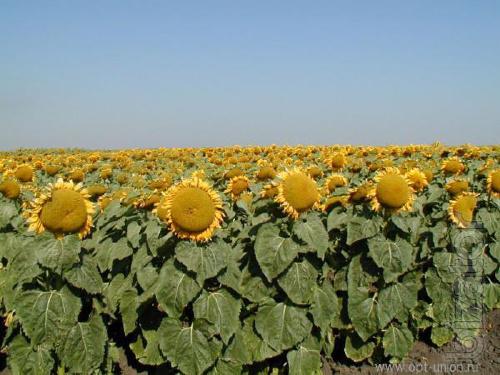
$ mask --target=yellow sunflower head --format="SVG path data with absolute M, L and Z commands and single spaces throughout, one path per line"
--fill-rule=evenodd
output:
M 413 168 L 407 172 L 406 175 L 407 178 L 410 182 L 411 186 L 415 191 L 419 192 L 423 190 L 428 184 L 427 178 L 425 173 L 421 171 L 417 168 Z
M 450 181 L 446 184 L 445 188 L 447 192 L 453 196 L 455 196 L 467 191 L 469 189 L 469 185 L 468 181 L 461 179 L 457 179 Z
M 455 175 L 460 174 L 464 172 L 465 168 L 464 164 L 456 157 L 453 157 L 446 160 L 442 163 L 442 169 L 445 174 Z
M 335 152 L 337 153 L 332 154 L 327 161 L 329 166 L 334 170 L 341 170 L 345 167 L 347 163 L 347 159 L 344 153 L 340 152 Z
M 279 190 L 277 185 L 273 184 L 268 184 L 264 186 L 262 190 L 259 194 L 261 198 L 273 198 L 278 194 Z
M 24 165 L 19 167 L 15 170 L 14 175 L 18 181 L 22 182 L 23 183 L 32 182 L 34 177 L 34 173 L 32 167 L 28 165 Z
M 454 200 L 451 200 L 449 205 L 448 212 L 450 220 L 456 224 L 461 228 L 465 228 L 469 226 L 473 219 L 474 211 L 476 207 L 478 194 L 470 192 L 463 193 Z
M 500 169 L 497 169 L 492 171 L 488 174 L 487 181 L 487 190 L 489 194 L 495 196 L 496 198 L 500 198 Z
M 0 183 L 0 193 L 2 193 L 6 198 L 11 199 L 17 199 L 19 196 L 21 192 L 21 188 L 18 182 L 12 179 L 8 179 Z
M 329 211 L 333 208 L 337 206 L 347 207 L 349 196 L 347 195 L 342 195 L 340 196 L 334 196 L 327 199 L 322 205 L 322 209 L 325 213 Z
M 25 215 L 29 224 L 29 230 L 41 233 L 46 230 L 52 233 L 57 237 L 61 237 L 67 234 L 78 233 L 81 238 L 85 237 L 90 231 L 92 226 L 92 215 L 94 212 L 93 204 L 88 200 L 89 196 L 86 190 L 82 188 L 81 184 L 76 185 L 72 182 L 65 182 L 60 178 L 55 184 L 51 184 L 29 204 L 30 207 Z
M 275 178 L 277 173 L 273 167 L 268 165 L 263 165 L 259 170 L 256 175 L 256 178 L 260 181 L 264 181 L 269 180 Z
M 280 182 L 278 186 L 278 193 L 275 197 L 275 201 L 279 203 L 285 213 L 290 217 L 294 219 L 297 219 L 301 213 L 306 211 L 314 207 L 319 207 L 319 203 L 320 195 L 315 181 L 308 175 L 299 169 L 293 169 L 293 170 L 280 173 Z
M 376 211 L 384 210 L 389 213 L 394 213 L 403 210 L 407 211 L 411 209 L 414 197 L 413 190 L 410 185 L 410 181 L 396 168 L 390 167 L 378 173 L 375 177 L 376 184 L 372 192 L 372 208 Z
M 370 194 L 372 190 L 372 186 L 371 182 L 365 182 L 359 186 L 354 188 L 349 189 L 349 196 L 348 200 L 350 203 L 357 204 L 363 203 L 369 200 L 370 198 Z
M 339 174 L 333 174 L 327 178 L 325 184 L 326 190 L 330 193 L 334 191 L 337 187 L 341 187 L 346 186 L 348 181 L 347 180 L 343 175 Z
M 238 200 L 241 194 L 249 189 L 250 185 L 250 183 L 249 179 L 245 176 L 236 176 L 231 179 L 228 184 L 227 188 L 224 192 L 230 194 L 233 201 Z
M 157 208 L 158 215 L 161 209 L 164 214 L 164 218 L 170 229 L 177 237 L 202 242 L 208 241 L 213 235 L 215 230 L 220 227 L 223 220 L 224 215 L 221 198 L 207 183 L 196 177 L 192 177 L 184 180 L 170 188 L 166 194 L 164 203 Z
M 315 179 L 319 178 L 323 176 L 323 171 L 317 166 L 312 166 L 307 169 L 307 174 L 314 179 Z

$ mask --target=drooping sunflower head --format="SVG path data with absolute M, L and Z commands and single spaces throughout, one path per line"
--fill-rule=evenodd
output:
M 33 169 L 30 165 L 24 165 L 17 168 L 14 173 L 15 178 L 20 182 L 24 183 L 31 182 L 32 182 L 34 178 L 34 174 Z
M 450 181 L 446 184 L 445 188 L 447 192 L 453 196 L 455 196 L 467 191 L 469 188 L 469 184 L 467 180 L 461 179 L 457 179 Z
M 224 192 L 230 194 L 232 200 L 234 201 L 238 199 L 242 193 L 248 190 L 250 186 L 250 182 L 248 178 L 245 176 L 236 176 L 231 179 L 228 184 L 227 188 Z
M 500 198 L 500 169 L 497 169 L 492 171 L 488 174 L 487 181 L 487 190 L 489 194 L 495 196 L 496 198 Z
M 342 187 L 347 185 L 347 180 L 343 175 L 339 174 L 331 174 L 326 180 L 325 184 L 326 190 L 330 193 L 334 191 L 337 187 Z
M 451 200 L 449 205 L 448 212 L 450 220 L 456 224 L 461 228 L 465 228 L 469 226 L 473 219 L 474 211 L 476 207 L 478 194 L 470 192 L 464 192 L 454 200 Z
M 18 182 L 13 179 L 8 179 L 0 183 L 0 193 L 2 193 L 6 198 L 11 199 L 16 199 L 20 196 L 21 190 L 21 188 Z
M 465 166 L 457 157 L 453 157 L 446 160 L 442 163 L 442 169 L 445 174 L 455 175 L 463 173 L 464 169 L 465 171 Z
M 378 173 L 375 177 L 376 185 L 372 192 L 372 208 L 376 211 L 381 211 L 382 209 L 389 213 L 394 213 L 403 210 L 407 211 L 411 209 L 414 197 L 413 190 L 410 185 L 410 181 L 396 168 L 390 167 Z
M 347 195 L 342 195 L 340 196 L 333 196 L 327 199 L 322 205 L 322 211 L 326 212 L 330 211 L 333 207 L 339 206 L 346 207 L 348 203 L 349 196 Z
M 159 206 L 157 211 L 162 210 L 165 214 L 164 218 L 170 229 L 177 237 L 202 242 L 208 241 L 213 235 L 215 230 L 220 227 L 223 220 L 224 215 L 221 198 L 207 183 L 196 177 L 192 177 L 184 180 L 170 188 L 166 194 L 164 204 Z
M 330 167 L 334 170 L 341 170 L 345 167 L 347 163 L 347 159 L 344 153 L 340 152 L 335 152 L 337 153 L 333 153 L 328 159 L 327 162 Z
M 259 194 L 261 198 L 273 198 L 278 194 L 279 190 L 277 185 L 275 184 L 266 184 L 260 192 Z
M 270 180 L 276 177 L 276 173 L 277 174 L 275 170 L 272 166 L 268 165 L 263 165 L 256 174 L 256 178 L 260 181 L 263 181 Z
M 366 182 L 360 185 L 360 186 L 349 189 L 349 196 L 348 201 L 349 203 L 358 204 L 363 203 L 369 200 L 370 198 L 370 194 L 373 188 L 372 189 L 372 185 L 370 182 Z
M 294 219 L 298 218 L 300 214 L 314 207 L 319 207 L 318 203 L 320 198 L 320 194 L 314 180 L 308 175 L 300 169 L 293 169 L 293 170 L 280 173 L 280 182 L 278 186 L 278 193 L 275 197 L 275 201 L 279 203 L 285 213 L 290 217 Z
M 84 237 L 90 232 L 92 225 L 92 216 L 94 212 L 93 204 L 89 200 L 89 195 L 86 190 L 82 188 L 81 184 L 76 185 L 72 182 L 64 182 L 61 178 L 54 184 L 49 184 L 45 190 L 29 203 L 29 207 L 25 215 L 29 224 L 29 230 L 41 233 L 46 230 L 52 233 L 57 237 L 61 237 L 67 234 L 79 233 L 80 239 Z
M 407 178 L 410 182 L 411 186 L 415 191 L 419 192 L 423 190 L 428 184 L 427 178 L 425 173 L 421 171 L 417 168 L 413 168 L 407 172 L 406 175 Z
M 317 166 L 312 166 L 307 169 L 307 173 L 311 178 L 315 179 L 319 178 L 323 176 L 323 171 Z

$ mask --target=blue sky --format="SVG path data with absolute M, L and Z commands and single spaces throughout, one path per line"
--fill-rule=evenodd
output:
M 429 143 L 437 140 L 450 144 L 470 143 L 483 144 L 500 143 L 500 1 L 490 0 L 298 1 L 290 0 L 232 1 L 41 1 L 2 0 L 0 8 L 0 150 L 24 147 L 83 147 L 87 148 L 172 147 L 247 144 L 324 144 L 343 143 L 366 144 Z

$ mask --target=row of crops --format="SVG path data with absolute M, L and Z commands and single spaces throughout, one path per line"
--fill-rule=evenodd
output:
M 453 146 L 435 145 L 386 146 L 284 146 L 96 151 L 61 149 L 0 152 L 0 313 L 4 327 L 0 332 L 2 355 L 13 374 L 115 374 L 131 366 L 140 371 L 191 374 L 319 374 L 327 360 L 337 360 L 340 355 L 355 363 L 401 362 L 419 339 L 439 347 L 453 340 L 470 347 L 481 330 L 483 314 L 500 306 L 500 245 L 497 239 L 500 215 L 500 146 Z

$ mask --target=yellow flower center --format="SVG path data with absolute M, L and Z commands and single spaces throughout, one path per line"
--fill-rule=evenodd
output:
M 290 175 L 284 179 L 282 187 L 283 187 L 283 195 L 287 203 L 297 211 L 302 212 L 312 208 L 319 198 L 319 194 L 315 182 L 308 176 L 302 173 L 296 173 Z
M 210 195 L 202 189 L 195 187 L 185 187 L 178 191 L 173 198 L 171 209 L 171 217 L 174 224 L 183 230 L 189 232 L 201 232 L 208 228 L 215 220 L 216 208 Z
M 248 189 L 249 187 L 248 181 L 244 179 L 239 179 L 234 181 L 233 180 L 231 192 L 235 195 L 239 195 L 244 191 Z
M 408 201 L 410 197 L 410 190 L 406 181 L 402 176 L 396 175 L 384 175 L 380 180 L 377 185 L 376 190 L 376 196 L 379 203 L 383 206 L 387 208 L 396 209 L 403 207 Z
M 72 190 L 61 189 L 53 191 L 51 199 L 43 205 L 40 215 L 40 219 L 44 227 L 49 231 L 53 233 L 73 233 L 78 232 L 81 228 L 85 226 L 87 219 L 87 208 L 84 199 L 80 193 Z

